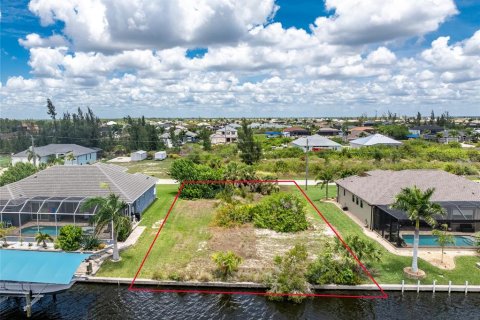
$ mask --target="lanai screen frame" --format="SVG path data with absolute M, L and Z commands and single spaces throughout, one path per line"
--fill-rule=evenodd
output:
M 12 215 L 18 214 L 18 227 L 19 233 L 18 238 L 32 238 L 30 237 L 22 237 L 22 229 L 24 225 L 21 220 L 22 215 L 36 215 L 36 226 L 38 227 L 42 226 L 39 220 L 39 215 L 54 215 L 55 221 L 56 234 L 58 234 L 59 227 L 64 226 L 59 224 L 58 216 L 64 215 L 73 217 L 73 225 L 76 225 L 76 217 L 93 216 L 99 207 L 95 207 L 91 212 L 81 212 L 81 205 L 91 197 L 79 196 L 36 196 L 34 197 L 25 197 L 6 200 L 0 200 L 0 222 L 3 223 L 7 221 L 3 216 L 7 214 Z M 75 208 L 73 212 L 58 212 L 64 203 L 73 203 Z M 55 212 L 41 212 L 48 204 L 53 202 L 58 203 L 58 205 Z M 31 204 L 40 202 L 41 203 L 36 211 L 26 210 L 29 203 Z M 100 239 L 103 240 L 112 240 L 113 236 L 110 231 L 110 239 Z

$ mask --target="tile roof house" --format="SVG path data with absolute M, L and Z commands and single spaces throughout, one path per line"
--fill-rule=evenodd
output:
M 282 132 L 285 137 L 286 137 L 305 136 L 310 135 L 309 129 L 308 131 L 307 129 L 300 127 L 291 127 L 284 129 Z
M 237 142 L 238 138 L 238 130 L 234 127 L 227 125 L 227 126 L 217 129 L 215 133 L 210 136 L 211 143 L 214 144 L 223 144 L 228 143 Z
M 444 217 L 437 217 L 438 223 L 447 223 L 453 231 L 480 231 L 480 184 L 462 177 L 439 170 L 404 170 L 400 171 L 374 170 L 359 176 L 352 176 L 335 181 L 338 187 L 337 194 L 337 200 L 342 207 L 346 208 L 372 229 L 384 233 L 388 224 L 391 233 L 390 225 L 396 231 L 396 226 L 410 226 L 411 222 L 405 212 L 389 208 L 395 197 L 403 188 L 416 186 L 421 189 L 436 188 L 431 200 L 442 205 L 448 214 Z
M 336 136 L 340 135 L 341 131 L 338 129 L 327 127 L 323 127 L 325 128 L 320 128 L 317 132 L 318 135 L 325 136 Z
M 325 137 L 318 135 L 313 135 L 306 137 L 301 137 L 291 142 L 293 146 L 301 148 L 305 151 L 307 150 L 307 143 L 308 145 L 308 151 L 318 151 L 323 149 L 340 150 L 342 147 L 342 145 Z
M 47 163 L 52 157 L 57 158 L 64 158 L 70 151 L 74 157 L 73 161 L 64 159 L 66 165 L 81 165 L 93 163 L 97 161 L 97 154 L 100 150 L 97 148 L 91 148 L 85 147 L 75 144 L 50 144 L 45 146 L 35 147 L 34 152 L 37 156 L 36 163 L 38 165 L 42 163 Z M 12 156 L 12 164 L 19 162 L 28 162 L 33 163 L 33 159 L 28 160 L 29 152 L 30 148 Z
M 368 146 L 382 145 L 395 146 L 399 146 L 402 144 L 401 142 L 380 134 L 375 134 L 369 136 L 357 139 L 350 141 L 350 144 L 352 148 L 358 148 Z
M 144 210 L 156 199 L 156 178 L 142 174 L 128 174 L 125 168 L 111 164 L 97 163 L 92 165 L 78 166 L 53 166 L 38 172 L 22 180 L 0 187 L 0 219 L 7 224 L 22 228 L 26 225 L 37 225 L 39 222 L 49 226 L 56 226 L 64 222 L 71 224 L 80 223 L 88 224 L 88 217 L 95 213 L 96 208 L 91 211 L 82 210 L 82 204 L 86 199 L 94 197 L 104 197 L 111 193 L 118 195 L 121 199 L 127 203 L 127 208 L 125 214 L 139 218 Z

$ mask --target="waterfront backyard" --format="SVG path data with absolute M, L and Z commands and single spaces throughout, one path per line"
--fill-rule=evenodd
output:
M 139 276 L 145 278 L 211 281 L 212 277 L 209 271 L 213 266 L 209 256 L 216 250 L 235 250 L 245 257 L 244 262 L 237 275 L 236 281 L 261 281 L 258 271 L 270 267 L 268 263 L 275 255 L 283 252 L 297 241 L 304 242 L 313 256 L 332 237 L 332 233 L 312 208 L 308 207 L 308 220 L 314 228 L 283 239 L 281 234 L 264 230 L 256 230 L 248 225 L 233 229 L 219 230 L 211 225 L 216 200 L 179 200 L 159 236 Z M 324 197 L 324 190 L 317 187 L 310 187 L 307 194 L 324 216 L 344 238 L 349 235 L 355 235 L 372 242 L 382 254 L 382 259 L 378 262 L 373 262 L 370 270 L 379 283 L 401 283 L 402 279 L 409 283 L 415 281 L 405 279 L 403 275 L 403 268 L 411 264 L 411 257 L 396 255 L 388 251 L 381 245 L 364 234 L 362 228 L 332 203 L 321 202 Z M 106 261 L 96 276 L 115 277 L 130 277 L 134 276 L 177 192 L 177 185 L 158 185 L 157 190 L 158 199 L 145 213 L 141 223 L 146 229 L 135 246 L 121 253 L 122 261 L 115 263 Z M 463 256 L 455 258 L 455 270 L 442 270 L 421 259 L 418 266 L 427 272 L 427 278 L 422 282 L 431 284 L 435 279 L 438 284 L 446 284 L 450 281 L 455 284 L 464 284 L 467 280 L 471 285 L 480 284 L 480 273 L 476 265 L 480 260 L 477 256 Z M 329 194 L 336 194 L 332 187 Z

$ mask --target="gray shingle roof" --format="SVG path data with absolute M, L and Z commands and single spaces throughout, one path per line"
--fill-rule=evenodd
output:
M 402 143 L 398 141 L 383 135 L 379 134 L 376 134 L 357 139 L 350 142 L 352 144 L 362 145 L 365 146 L 369 146 L 381 144 L 384 145 L 401 145 Z
M 35 153 L 42 157 L 58 154 L 65 154 L 69 152 L 73 152 L 73 155 L 76 156 L 93 153 L 97 152 L 98 150 L 93 149 L 85 147 L 75 144 L 50 144 L 48 145 L 39 147 L 35 147 Z M 13 157 L 26 157 L 28 149 L 13 155 Z
M 340 186 L 348 190 L 372 205 L 388 205 L 393 203 L 395 196 L 400 192 L 402 188 L 416 186 L 423 190 L 430 188 L 436 188 L 431 200 L 436 202 L 457 201 L 478 201 L 480 198 L 480 184 L 469 180 L 459 176 L 438 170 L 405 170 L 399 171 L 377 170 L 367 172 L 365 176 L 353 176 L 335 181 Z
M 341 147 L 341 144 L 340 144 L 325 137 L 318 135 L 313 135 L 308 137 L 308 143 L 309 147 Z M 292 144 L 303 147 L 306 147 L 307 141 L 307 137 L 303 137 L 292 141 Z
M 77 166 L 56 166 L 50 167 L 24 179 L 6 186 L 0 187 L 0 200 L 8 200 L 16 198 L 41 196 L 52 197 L 86 197 L 105 196 L 109 194 L 110 190 L 102 188 L 100 184 L 107 183 L 112 192 L 120 196 L 122 200 L 129 202 L 133 202 L 147 190 L 156 184 L 157 179 L 153 177 L 137 173 L 133 174 L 126 173 L 124 168 L 114 165 L 101 163 L 97 163 L 93 165 Z

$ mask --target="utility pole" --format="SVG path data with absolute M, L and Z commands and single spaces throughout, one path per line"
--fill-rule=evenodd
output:
M 36 165 L 36 155 L 34 147 L 34 139 L 33 135 L 30 135 L 31 139 L 31 144 L 32 142 L 31 149 L 31 150 L 33 158 L 33 163 L 35 167 Z
M 305 184 L 305 190 L 308 190 L 308 154 L 309 150 L 308 137 L 306 137 L 306 167 Z

